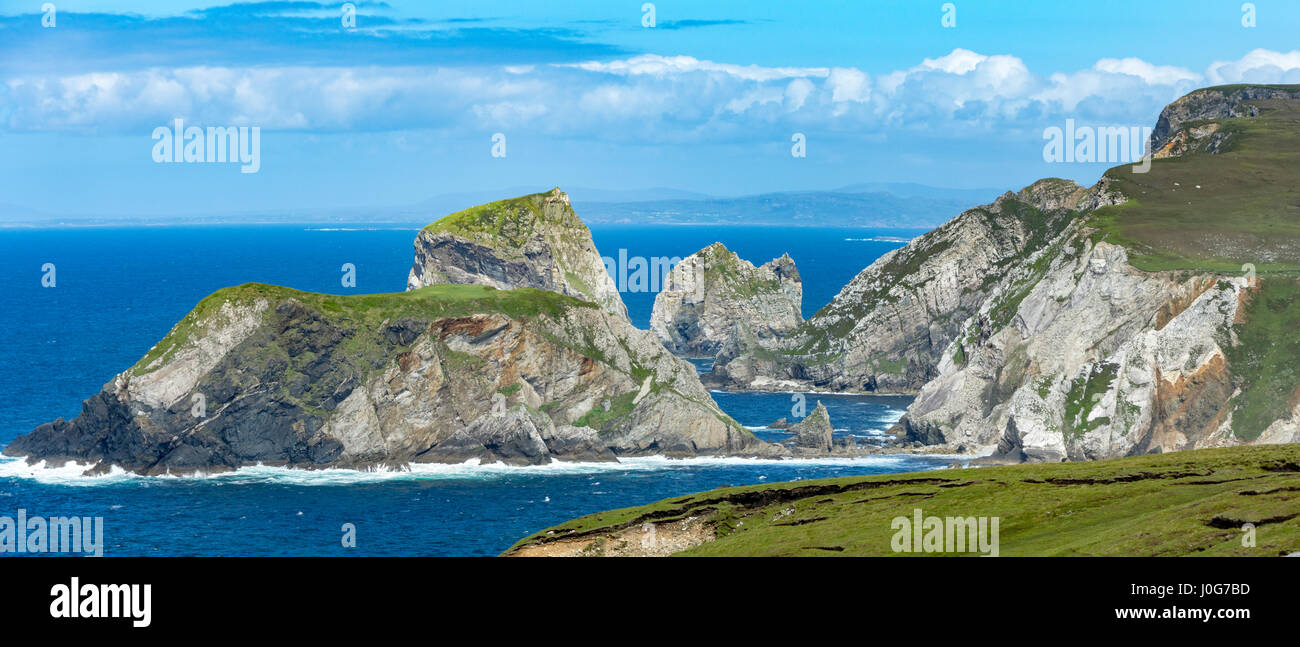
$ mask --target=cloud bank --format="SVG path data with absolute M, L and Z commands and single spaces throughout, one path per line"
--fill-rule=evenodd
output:
M 1234 61 L 1216 62 L 1200 73 L 1132 58 L 1099 60 L 1090 68 L 1069 72 L 1035 73 L 1020 58 L 957 49 L 906 69 L 874 74 L 852 67 L 767 67 L 649 54 L 611 60 L 500 66 L 180 66 L 76 74 L 18 73 L 5 78 L 0 93 L 0 117 L 7 132 L 133 133 L 179 117 L 191 123 L 256 125 L 269 130 L 328 132 L 375 132 L 418 129 L 507 132 L 518 128 L 560 137 L 586 137 L 645 143 L 720 141 L 811 131 L 866 137 L 895 130 L 941 131 L 945 137 L 1029 128 L 1058 119 L 1146 125 L 1162 105 L 1199 86 L 1226 83 L 1300 83 L 1300 51 L 1255 50 Z

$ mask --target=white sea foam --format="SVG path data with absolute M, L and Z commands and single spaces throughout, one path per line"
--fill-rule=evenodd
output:
M 33 465 L 28 465 L 24 459 L 0 456 L 0 479 L 9 478 L 29 479 L 48 484 L 87 485 L 97 485 L 122 482 L 127 480 L 143 478 L 115 467 L 107 474 L 98 476 L 86 476 L 85 473 L 92 465 L 71 462 L 60 466 L 47 465 L 45 461 L 40 461 Z
M 907 243 L 914 239 L 894 236 L 874 236 L 859 238 L 848 237 L 843 240 L 850 242 L 884 242 Z
M 142 476 L 114 467 L 107 475 L 85 476 L 88 464 L 70 463 L 60 466 L 47 466 L 44 461 L 29 466 L 23 459 L 0 457 L 0 479 L 15 478 L 32 480 L 45 484 L 76 486 L 110 485 L 136 482 L 144 484 L 181 478 L 211 481 L 217 484 L 256 483 L 271 482 L 294 485 L 339 485 L 408 480 L 489 480 L 520 475 L 592 475 L 622 472 L 648 472 L 695 468 L 783 466 L 826 466 L 903 468 L 908 460 L 918 457 L 902 454 L 841 458 L 760 458 L 718 457 L 670 458 L 662 456 L 626 457 L 617 462 L 570 462 L 558 461 L 536 466 L 511 466 L 501 463 L 481 464 L 476 459 L 458 464 L 412 464 L 408 470 L 386 470 L 364 471 L 345 469 L 328 469 L 310 470 L 258 465 L 245 467 L 229 472 L 209 474 Z

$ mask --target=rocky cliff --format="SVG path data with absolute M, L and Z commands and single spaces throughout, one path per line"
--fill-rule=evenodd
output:
M 408 289 L 446 283 L 487 285 L 501 289 L 532 288 L 552 291 L 595 303 L 610 312 L 626 316 L 626 309 L 585 225 L 571 207 L 568 195 L 556 188 L 551 191 L 482 205 L 449 215 L 425 227 L 416 237 L 414 263 L 408 278 Z
M 1084 211 L 1114 201 L 1104 185 L 1087 190 L 1063 179 L 1043 180 L 1019 192 L 1005 194 L 991 204 L 966 211 L 947 224 L 878 259 L 847 284 L 830 303 L 775 344 L 760 345 L 743 338 L 730 340 L 720 351 L 710 379 L 729 388 L 768 390 L 815 389 L 848 392 L 914 393 L 936 376 L 941 353 L 958 335 L 966 319 L 980 310 L 1001 276 L 1012 268 L 1035 262 L 1037 255 Z
M 1225 149 L 1233 134 L 1232 129 L 1224 129 L 1227 120 L 1260 116 L 1262 102 L 1277 100 L 1293 100 L 1300 96 L 1297 86 L 1224 86 L 1199 90 L 1182 97 L 1163 109 L 1152 132 L 1149 149 L 1156 159 L 1175 157 L 1193 152 L 1206 152 L 1214 155 Z
M 769 345 L 801 323 L 802 283 L 793 260 L 787 254 L 756 268 L 720 243 L 715 243 L 685 258 L 668 273 L 664 289 L 655 298 L 650 327 L 667 348 L 680 355 L 703 356 L 716 354 L 723 344 L 735 337 L 758 347 Z
M 1166 107 L 1152 136 L 1153 164 L 1143 172 L 1128 164 L 1111 170 L 1091 189 L 1051 178 L 972 210 L 868 266 L 827 306 L 776 343 L 762 346 L 734 338 L 721 348 L 710 380 L 734 388 L 914 392 L 919 395 L 894 431 L 906 441 L 993 454 L 992 461 L 1083 460 L 1231 444 L 1300 441 L 1300 343 L 1289 330 L 1299 327 L 1300 222 L 1294 217 L 1294 187 L 1300 180 L 1300 89 L 1295 86 L 1232 86 L 1196 91 Z
M 1149 173 L 1138 177 L 1126 166 L 1111 170 L 1102 181 L 1118 198 L 1117 204 L 1094 209 L 1048 241 L 1041 254 L 995 278 L 988 295 L 940 356 L 935 379 L 926 384 L 895 430 L 907 439 L 965 450 L 993 452 L 994 462 L 1083 460 L 1227 445 L 1300 441 L 1300 342 L 1294 334 L 1300 323 L 1300 285 L 1294 279 L 1300 253 L 1287 222 L 1268 215 L 1278 169 L 1291 168 L 1300 143 L 1293 126 L 1300 115 L 1300 92 L 1248 86 L 1197 91 L 1166 108 L 1151 141 L 1157 158 Z M 1204 252 L 1226 238 L 1239 241 L 1217 256 Z M 1255 220 L 1266 220 L 1271 234 L 1260 238 Z M 1221 204 L 1257 205 L 1236 214 Z M 1139 252 L 1143 269 L 1133 266 Z
M 788 431 L 794 434 L 793 442 L 798 447 L 828 452 L 832 450 L 833 440 L 833 427 L 830 421 L 829 412 L 819 400 L 815 409 L 802 420 L 789 427 Z
M 763 453 L 765 445 L 718 409 L 688 363 L 669 354 L 653 335 L 592 304 L 550 292 L 528 289 L 502 291 L 483 286 L 439 285 L 388 295 L 330 296 L 259 284 L 224 289 L 205 299 L 147 355 L 84 402 L 80 416 L 45 424 L 6 447 L 5 454 L 57 461 L 93 462 L 100 471 L 114 465 L 145 474 L 224 470 L 252 464 L 360 468 L 475 459 L 525 464 L 564 460 L 614 460 L 616 456 L 665 453 L 671 455 Z

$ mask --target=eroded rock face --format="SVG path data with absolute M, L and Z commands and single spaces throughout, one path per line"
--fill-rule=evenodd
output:
M 226 470 L 257 463 L 303 467 L 371 468 L 425 462 L 501 461 L 512 464 L 534 464 L 560 460 L 612 460 L 621 455 L 762 454 L 766 446 L 717 408 L 690 365 L 668 353 L 650 332 L 636 330 L 626 319 L 574 299 L 536 290 L 499 291 L 475 286 L 438 286 L 400 294 L 336 297 L 252 284 L 220 291 L 207 299 L 146 357 L 86 401 L 78 418 L 45 424 L 6 447 L 6 454 L 58 462 L 73 460 L 149 474 Z
M 1081 219 L 1070 225 L 1034 256 L 1012 266 L 992 280 L 988 295 L 939 357 L 936 377 L 925 385 L 894 431 L 905 439 L 960 450 L 991 452 L 991 462 L 1086 460 L 1248 443 L 1294 442 L 1300 439 L 1300 389 L 1290 368 L 1273 370 L 1266 360 L 1274 351 L 1287 358 L 1292 351 L 1290 329 L 1297 317 L 1291 310 L 1300 287 L 1285 275 L 1255 279 L 1252 264 L 1247 276 L 1202 271 L 1144 272 L 1129 265 L 1129 250 L 1104 241 L 1108 235 Z M 1271 115 L 1283 100 L 1300 100 L 1300 87 L 1229 86 L 1193 92 L 1166 107 L 1151 138 L 1155 157 L 1219 154 L 1227 150 L 1235 133 L 1244 131 L 1224 120 Z M 1109 173 L 1092 193 L 1100 197 L 1086 211 L 1109 203 Z M 1258 258 L 1268 258 L 1265 246 L 1257 245 Z
M 1215 154 L 1225 147 L 1232 135 L 1220 129 L 1219 124 L 1211 123 L 1184 128 L 1190 122 L 1195 122 L 1257 116 L 1260 112 L 1259 107 L 1250 102 L 1278 99 L 1295 99 L 1300 97 L 1300 89 L 1271 86 L 1230 86 L 1226 88 L 1207 88 L 1189 93 L 1164 108 L 1151 135 L 1150 150 L 1156 158 L 1175 157 L 1194 151 Z
M 1093 244 L 1086 236 L 1070 236 L 1044 276 L 1033 280 L 1009 323 L 1000 329 L 990 325 L 989 313 L 1014 291 L 1026 290 L 1024 282 L 1008 281 L 971 320 L 967 335 L 951 345 L 939 365 L 940 376 L 925 386 L 896 429 L 910 440 L 992 453 L 995 460 L 1042 462 L 1088 460 L 1253 442 L 1289 442 L 1296 439 L 1293 412 L 1255 440 L 1238 437 L 1232 430 L 1233 398 L 1239 395 L 1226 354 L 1237 342 L 1234 324 L 1241 323 L 1241 308 L 1257 285 L 1243 277 L 1140 272 L 1128 265 L 1126 249 L 1103 242 Z
M 758 346 L 770 344 L 802 323 L 801 308 L 802 288 L 800 276 L 793 260 L 787 254 L 756 268 L 719 243 L 715 243 L 678 263 L 667 276 L 665 288 L 656 296 L 650 327 L 668 349 L 679 355 L 696 356 L 714 355 L 729 339 L 738 338 Z
M 590 232 L 571 207 L 568 195 L 556 188 L 549 192 L 490 203 L 450 215 L 428 226 L 416 236 L 414 263 L 408 277 L 408 289 L 447 283 L 486 285 L 501 289 L 534 288 L 552 291 L 595 303 L 610 312 L 626 316 L 626 308 L 594 245 Z
M 966 211 L 952 221 L 877 260 L 846 285 L 828 305 L 773 345 L 758 348 L 742 339 L 730 340 L 719 352 L 711 379 L 728 388 L 765 390 L 818 389 L 845 392 L 915 393 L 938 374 L 937 367 L 943 350 L 957 337 L 965 321 L 985 304 L 1000 275 L 1031 258 L 1077 218 L 1082 211 L 1117 200 L 1103 184 L 1088 190 L 1066 180 L 1043 180 L 1015 194 L 1009 192 L 991 204 Z

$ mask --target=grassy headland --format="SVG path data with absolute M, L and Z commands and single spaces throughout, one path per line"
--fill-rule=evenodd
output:
M 922 510 L 926 517 L 998 517 L 1001 556 L 1144 556 L 1231 555 L 1276 556 L 1300 550 L 1300 445 L 1279 445 L 1199 450 L 1079 463 L 1033 464 L 815 480 L 721 489 L 582 517 L 541 531 L 520 541 L 505 554 L 620 554 L 619 547 L 636 542 L 647 523 L 666 529 L 659 535 L 670 541 L 667 529 L 688 521 L 700 529 L 676 554 L 695 556 L 739 556 L 892 555 L 893 520 Z M 1243 546 L 1243 524 L 1255 524 L 1255 546 Z

